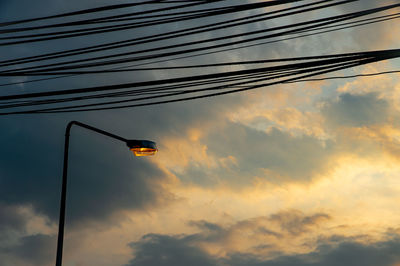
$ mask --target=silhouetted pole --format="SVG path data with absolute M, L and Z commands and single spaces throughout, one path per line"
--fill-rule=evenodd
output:
M 56 266 L 61 266 L 62 264 L 62 259 L 63 245 L 64 235 L 65 213 L 66 201 L 67 181 L 68 159 L 69 144 L 70 132 L 71 127 L 73 123 L 71 121 L 67 126 L 65 136 L 64 155 L 63 168 L 62 185 L 60 205 L 59 226 L 58 234 L 57 247 Z

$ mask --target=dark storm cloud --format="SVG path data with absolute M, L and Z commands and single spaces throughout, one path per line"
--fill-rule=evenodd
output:
M 336 101 L 327 102 L 322 109 L 322 113 L 329 124 L 336 127 L 337 126 L 358 127 L 374 125 L 380 125 L 386 122 L 388 117 L 388 113 L 390 109 L 389 103 L 385 99 L 381 99 L 377 93 L 371 93 L 356 95 L 348 93 L 340 95 Z
M 154 265 L 172 266 L 179 265 L 210 265 L 223 266 L 227 265 L 234 266 L 338 266 L 352 266 L 356 265 L 371 266 L 392 266 L 396 263 L 400 262 L 400 238 L 396 238 L 386 241 L 369 244 L 363 244 L 347 240 L 344 236 L 341 241 L 337 239 L 338 244 L 333 245 L 327 244 L 322 244 L 317 247 L 316 251 L 306 254 L 285 256 L 279 256 L 273 259 L 263 259 L 262 256 L 243 253 L 233 253 L 224 258 L 213 257 L 206 253 L 200 248 L 193 245 L 190 240 L 191 236 L 177 236 L 157 235 L 154 234 L 143 237 L 140 241 L 130 244 L 135 251 L 135 258 L 126 266 Z
M 135 158 L 124 143 L 116 143 L 111 139 L 91 133 L 79 128 L 73 128 L 71 133 L 67 221 L 72 222 L 83 219 L 104 219 L 118 210 L 129 209 L 142 209 L 160 203 L 170 197 L 169 193 L 162 188 L 160 184 L 165 179 L 165 174 L 145 158 Z M 10 204 L 32 205 L 35 211 L 46 215 L 53 219 L 57 218 L 61 182 L 64 126 L 57 120 L 37 120 L 21 119 L 19 126 L 11 121 L 3 120 L 2 127 L 4 132 L 0 141 L 2 148 L 0 164 L 0 187 L 1 201 Z
M 51 116 L 40 116 L 3 118 L 0 127 L 3 133 L 1 138 L 2 152 L 0 156 L 0 201 L 7 203 L 32 205 L 35 211 L 47 215 L 54 221 L 58 214 L 58 205 L 61 182 L 64 129 L 69 120 L 78 120 L 127 137 L 157 140 L 169 134 L 184 136 L 189 127 L 205 122 L 211 117 L 216 118 L 226 111 L 229 105 L 241 103 L 239 96 L 228 97 L 175 105 L 158 106 L 131 110 Z M 87 138 L 84 131 L 73 129 L 71 140 L 68 198 L 67 207 L 67 223 L 85 219 L 105 219 L 119 210 L 128 209 L 143 209 L 171 199 L 172 195 L 162 187 L 161 183 L 165 180 L 166 176 L 159 168 L 146 159 L 132 157 L 123 144 L 115 143 L 108 139 L 96 139 L 91 133 Z M 18 3 L 12 1 L 2 2 L 3 8 L 0 12 L 6 12 L 2 19 L 10 20 L 47 15 L 85 8 L 93 7 L 93 1 L 53 1 L 45 0 L 35 3 L 24 0 Z M 32 83 L 11 88 L 14 94 L 16 89 L 24 92 L 33 90 L 75 88 L 96 83 L 108 84 L 136 80 L 150 80 L 160 78 L 157 73 L 113 75 L 92 78 L 87 76 L 55 80 L 45 83 Z M 12 47 L 5 54 L 15 57 L 90 45 L 83 39 L 75 39 L 31 44 Z M 108 38 L 117 40 L 128 36 L 127 32 L 112 33 Z M 104 36 L 91 36 L 91 44 L 105 43 Z M 129 33 L 134 35 L 149 34 L 147 29 L 139 29 Z M 108 5 L 110 1 L 97 1 L 95 6 Z M 47 8 L 40 9 L 35 6 L 42 6 Z M 154 31 L 163 31 L 165 27 Z M 161 73 L 168 76 L 172 73 Z M 190 21 L 185 26 L 189 27 Z
M 0 201 L 15 204 L 32 204 L 37 212 L 50 216 L 53 220 L 57 217 L 60 188 L 61 184 L 63 141 L 64 129 L 69 120 L 78 120 L 100 128 L 114 132 L 128 138 L 151 139 L 156 141 L 167 134 L 185 135 L 186 130 L 195 124 L 220 115 L 227 105 L 239 102 L 237 97 L 229 97 L 230 101 L 223 99 L 173 105 L 157 106 L 150 108 L 93 113 L 52 116 L 15 117 L 3 119 L 0 127 L 3 133 L 0 141 L 2 146 L 0 166 Z M 166 176 L 160 169 L 145 158 L 134 158 L 123 144 L 99 137 L 97 142 L 90 141 L 95 138 L 92 132 L 86 139 L 84 130 L 73 129 L 71 139 L 69 179 L 67 210 L 67 223 L 83 219 L 103 219 L 121 209 L 141 209 L 156 205 L 171 198 L 169 192 L 164 190 L 161 185 Z M 92 82 L 116 83 L 121 81 L 121 77 L 99 78 L 84 78 L 69 80 L 54 80 L 44 87 L 49 88 L 75 87 Z M 48 7 L 47 13 L 75 10 L 78 6 L 82 8 L 94 3 L 85 0 L 79 5 L 63 2 L 59 9 L 55 6 L 53 11 L 54 0 L 49 6 L 44 0 L 41 4 Z M 18 55 L 21 51 L 42 52 L 53 49 L 60 50 L 67 46 L 61 41 L 59 45 L 48 47 L 44 44 L 29 46 L 24 49 L 17 49 L 13 55 Z M 151 73 L 144 76 L 124 75 L 124 79 L 151 79 L 159 78 Z M 26 85 L 25 90 L 43 89 L 43 84 Z M 32 5 L 32 1 L 24 1 L 27 8 Z M 9 2 L 8 8 L 13 11 L 16 7 Z M 222 101 L 226 106 L 219 107 Z M 29 17 L 38 15 L 29 13 Z M 101 1 L 95 3 L 101 6 Z
M 56 222 L 58 217 L 63 155 L 64 132 L 67 121 L 67 117 L 55 118 L 43 117 L 32 119 L 28 116 L 10 119 L 2 119 L 0 127 L 3 133 L 0 142 L 2 149 L 0 157 L 0 261 L 9 265 L 24 266 L 29 265 L 42 266 L 54 259 L 56 239 L 54 235 L 26 235 L 26 226 L 30 217 L 21 212 L 21 207 L 27 206 L 33 208 L 34 214 L 41 214 L 52 222 Z M 110 222 L 109 217 L 121 210 L 141 210 L 164 204 L 173 196 L 161 186 L 166 177 L 164 173 L 147 158 L 135 158 L 125 145 L 103 136 L 88 132 L 84 129 L 73 127 L 71 134 L 69 176 L 66 224 L 67 228 L 85 228 L 88 221 L 99 223 L 105 226 L 112 226 L 119 222 L 114 219 Z M 118 129 L 114 128 L 109 131 L 119 134 Z M 109 126 L 100 127 L 107 130 Z M 125 137 L 135 137 L 129 134 Z

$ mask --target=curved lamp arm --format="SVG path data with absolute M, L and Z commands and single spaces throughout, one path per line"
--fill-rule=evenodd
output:
M 126 143 L 128 140 L 124 138 L 119 136 L 105 131 L 91 126 L 77 121 L 70 121 L 67 126 L 65 135 L 68 136 L 70 135 L 70 131 L 72 126 L 74 125 L 82 127 L 87 129 L 98 133 L 104 135 L 121 141 Z

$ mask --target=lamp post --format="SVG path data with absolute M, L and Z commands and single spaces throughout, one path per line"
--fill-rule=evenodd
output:
M 99 129 L 83 123 L 76 121 L 72 121 L 67 124 L 65 135 L 64 158 L 63 169 L 62 186 L 60 206 L 59 227 L 58 234 L 57 249 L 56 262 L 56 266 L 62 266 L 62 259 L 63 245 L 64 235 L 65 213 L 66 204 L 67 184 L 68 155 L 69 145 L 69 139 L 71 127 L 74 125 L 87 129 L 112 138 L 120 141 L 126 143 L 129 149 L 133 152 L 135 156 L 145 156 L 154 155 L 157 151 L 156 145 L 154 142 L 146 140 L 130 140 L 105 131 Z

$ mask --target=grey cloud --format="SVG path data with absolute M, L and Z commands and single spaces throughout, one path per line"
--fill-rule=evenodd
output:
M 289 210 L 272 214 L 268 216 L 262 216 L 240 221 L 227 225 L 221 225 L 216 223 L 212 223 L 205 220 L 195 221 L 190 221 L 188 224 L 199 229 L 199 233 L 188 236 L 184 239 L 191 240 L 191 243 L 204 244 L 210 244 L 217 245 L 222 247 L 229 244 L 232 239 L 240 238 L 244 235 L 257 238 L 260 237 L 266 244 L 255 246 L 256 249 L 267 248 L 274 250 L 275 241 L 283 238 L 294 239 L 313 230 L 331 218 L 328 214 L 322 213 L 305 214 L 297 210 Z
M 54 262 L 55 256 L 55 237 L 41 234 L 32 235 L 20 238 L 17 244 L 4 247 L 0 247 L 0 261 L 9 265 L 34 266 L 42 266 L 49 265 Z
M 378 242 L 364 241 L 370 239 L 364 235 L 349 237 L 337 235 L 318 237 L 314 243 L 316 247 L 314 251 L 308 253 L 287 255 L 286 251 L 280 247 L 275 246 L 275 242 L 270 240 L 278 238 L 282 240 L 297 238 L 298 234 L 297 228 L 305 233 L 329 219 L 330 215 L 322 213 L 305 214 L 296 210 L 274 213 L 269 216 L 261 217 L 240 221 L 229 226 L 225 226 L 203 220 L 189 222 L 189 224 L 200 229 L 199 233 L 184 235 L 170 235 L 150 234 L 145 236 L 140 240 L 130 244 L 134 257 L 128 265 L 189 265 L 197 265 L 201 262 L 205 265 L 226 266 L 298 266 L 350 266 L 357 265 L 374 266 L 378 265 L 387 266 L 392 266 L 400 261 L 400 237 L 397 230 L 389 229 L 386 240 Z M 265 238 L 265 242 L 252 247 L 256 254 L 252 253 L 231 252 L 222 257 L 211 255 L 203 249 L 209 245 L 218 245 L 222 247 L 229 244 L 230 239 L 228 236 L 236 232 L 250 239 L 259 235 L 263 229 L 273 238 Z M 276 232 L 269 229 L 268 225 L 278 224 L 280 231 Z M 263 251 L 267 252 L 264 258 Z
M 50 216 L 53 221 L 57 216 L 61 182 L 63 142 L 64 128 L 69 120 L 78 120 L 127 137 L 157 140 L 170 134 L 176 136 L 185 136 L 186 130 L 192 126 L 208 121 L 210 117 L 217 118 L 228 109 L 228 105 L 241 103 L 240 95 L 230 97 L 172 105 L 155 106 L 151 108 L 80 114 L 49 116 L 22 116 L 2 119 L 1 130 L 4 132 L 0 141 L 2 148 L 0 167 L 0 201 L 13 204 L 32 204 L 36 211 Z M 149 207 L 168 200 L 173 196 L 160 185 L 167 177 L 158 167 L 144 159 L 131 158 L 129 151 L 124 147 L 119 148 L 108 139 L 95 141 L 96 137 L 85 137 L 86 132 L 73 129 L 71 140 L 69 191 L 67 218 L 71 223 L 78 219 L 102 219 L 121 209 L 137 209 Z M 60 89 L 91 85 L 100 79 L 79 78 L 71 80 L 55 80 L 47 83 L 46 87 Z M 34 45 L 26 47 L 27 51 L 37 52 L 63 48 L 66 44 L 61 42 L 59 46 Z M 125 75 L 124 80 L 115 76 L 103 80 L 104 84 L 128 81 L 132 81 L 132 75 Z M 133 75 L 134 80 L 159 78 L 153 72 L 147 76 Z M 43 90 L 43 84 L 38 83 L 29 85 L 24 90 Z M 77 9 L 70 1 L 57 11 Z M 49 8 L 48 13 L 55 1 L 42 1 L 41 3 Z M 11 1 L 6 4 L 8 9 L 13 10 L 14 5 Z M 80 6 L 94 4 L 89 1 L 83 1 Z M 30 6 L 32 2 L 24 1 L 21 5 Z M 33 17 L 40 14 L 29 14 Z M 46 2 L 52 2 L 48 7 Z M 6 54 L 13 54 L 12 50 Z M 20 54 L 14 51 L 14 55 Z
M 3 234 L 10 233 L 10 231 L 13 231 L 19 232 L 25 230 L 26 222 L 25 218 L 20 212 L 17 206 L 10 206 L 0 202 L 0 238 Z
M 213 257 L 206 253 L 201 249 L 193 245 L 189 240 L 190 236 L 147 235 L 139 241 L 131 244 L 135 251 L 135 258 L 127 265 L 160 265 L 169 266 L 186 265 L 247 266 L 352 266 L 356 265 L 371 266 L 381 265 L 382 266 L 392 266 L 400 261 L 400 238 L 395 238 L 385 241 L 369 244 L 363 244 L 353 241 L 347 241 L 345 237 L 337 245 L 322 244 L 313 252 L 307 254 L 295 255 L 282 255 L 272 259 L 265 259 L 261 256 L 247 253 L 233 253 L 224 258 Z
M 322 109 L 322 113 L 330 125 L 335 126 L 341 126 L 358 127 L 381 124 L 387 121 L 389 109 L 389 104 L 385 99 L 380 99 L 378 94 L 374 93 L 370 93 L 359 95 L 346 93 L 340 95 L 336 101 L 332 101 L 326 102 L 324 107 Z
M 236 158 L 238 166 L 232 165 L 231 169 L 223 168 L 203 170 L 193 165 L 189 166 L 187 170 L 184 174 L 178 175 L 182 180 L 204 186 L 209 186 L 220 181 L 220 179 L 229 178 L 230 184 L 235 185 L 242 185 L 251 184 L 251 176 L 263 177 L 273 182 L 300 181 L 298 182 L 310 181 L 317 174 L 323 172 L 330 163 L 329 159 L 334 152 L 334 148 L 333 143 L 329 141 L 323 143 L 317 138 L 310 136 L 293 136 L 286 132 L 273 128 L 268 132 L 259 131 L 237 123 L 226 123 L 228 124 L 217 132 L 213 132 L 202 140 L 208 147 L 207 153 L 214 155 L 218 158 L 224 158 L 231 156 Z M 269 170 L 269 173 L 264 172 L 265 169 Z
M 277 213 L 270 216 L 270 221 L 278 223 L 283 230 L 288 232 L 293 235 L 297 235 L 305 233 L 309 230 L 310 227 L 315 226 L 322 222 L 331 218 L 328 214 L 322 213 L 318 213 L 311 215 L 306 215 L 299 211 L 294 210 L 290 211 L 286 211 Z
M 319 246 L 316 251 L 305 255 L 282 256 L 272 260 L 263 260 L 262 258 L 249 255 L 235 254 L 225 262 L 229 265 L 236 266 L 246 265 L 249 266 L 290 266 L 294 265 L 303 266 L 351 266 L 355 265 L 372 266 L 380 265 L 383 266 L 392 266 L 400 261 L 400 239 L 391 240 L 380 242 L 368 245 L 355 242 L 343 242 L 336 246 L 324 245 Z
M 327 49 L 335 53 L 365 50 L 370 50 L 385 49 L 387 44 L 382 42 L 385 37 L 385 31 L 389 30 L 388 26 L 390 22 L 383 22 L 385 23 L 368 24 L 363 26 L 357 27 L 343 31 L 334 32 L 328 35 L 322 35 L 315 44 L 319 46 L 317 47 L 325 50 Z M 335 8 L 342 14 L 347 14 L 355 12 L 384 6 L 397 3 L 396 1 L 388 0 L 374 1 L 376 0 L 364 0 L 362 1 L 357 1 L 339 6 Z M 377 16 L 383 15 L 383 13 L 375 15 Z
M 189 237 L 171 236 L 151 234 L 143 237 L 140 241 L 129 244 L 135 251 L 135 258 L 128 263 L 127 266 L 132 265 L 139 266 L 143 265 L 150 266 L 190 265 L 197 266 L 210 266 L 217 265 L 215 259 L 200 249 L 192 245 Z
M 189 224 L 191 226 L 196 227 L 201 230 L 201 232 L 197 234 L 186 237 L 195 243 L 203 242 L 210 243 L 220 243 L 225 242 L 234 231 L 234 226 L 232 227 L 226 227 L 213 223 L 203 220 L 199 221 L 190 221 Z
M 215 223 L 213 223 L 203 220 L 199 221 L 191 221 L 190 220 L 189 225 L 197 227 L 204 230 L 215 231 L 220 231 L 224 229 L 219 225 Z
M 130 209 L 142 209 L 150 207 L 171 199 L 172 195 L 160 185 L 166 177 L 162 171 L 148 160 L 141 158 L 134 158 L 132 154 L 123 143 L 115 143 L 111 140 L 74 128 L 71 135 L 67 214 L 67 223 L 73 223 L 79 220 L 94 219 L 101 221 L 119 210 Z M 8 204 L 32 205 L 36 212 L 47 215 L 53 220 L 57 218 L 61 184 L 64 128 L 66 124 L 62 119 L 41 119 L 34 121 L 20 118 L 18 125 L 12 121 L 3 120 L 2 128 L 5 129 L 1 139 L 2 151 L 0 163 L 0 189 L 1 201 Z
M 6 266 L 10 265 L 17 266 L 40 266 L 49 265 L 49 263 L 54 262 L 56 238 L 54 235 L 36 234 L 29 235 L 27 228 L 29 220 L 33 216 L 28 212 L 22 210 L 21 206 L 15 205 L 7 205 L 3 203 L 0 203 L 0 264 Z
M 379 6 L 386 5 L 390 4 L 395 2 L 396 1 L 388 0 L 382 0 L 378 2 L 373 0 L 364 0 L 360 3 L 359 1 L 338 7 L 341 9 L 354 12 L 354 7 L 357 6 L 360 8 L 366 8 L 364 9 L 371 8 L 375 8 Z
M 2 119 L 2 136 L 0 143 L 2 150 L 0 161 L 0 201 L 12 204 L 32 204 L 36 211 L 47 215 L 55 220 L 57 216 L 60 185 L 64 128 L 68 120 L 77 119 L 105 129 L 116 129 L 115 133 L 132 137 L 156 139 L 167 134 L 182 135 L 190 126 L 204 123 L 241 104 L 241 95 L 237 95 L 201 101 L 130 110 L 57 116 L 51 118 L 44 116 L 15 117 L 8 119 Z M 86 137 L 84 132 L 74 130 L 72 139 L 70 178 L 67 223 L 79 224 L 78 221 L 104 219 L 116 211 L 123 209 L 141 209 L 153 206 L 170 199 L 171 195 L 160 186 L 165 177 L 161 170 L 151 163 L 131 158 L 126 153 L 125 147 L 119 148 L 108 140 Z M 287 176 L 301 180 L 308 180 L 312 174 L 319 170 L 319 165 L 329 159 L 329 147 L 322 147 L 317 140 L 307 137 L 297 139 L 283 132 L 275 130 L 267 134 L 254 131 L 237 125 L 228 128 L 233 135 L 226 139 L 218 136 L 211 151 L 217 154 L 233 154 L 240 159 L 240 164 L 244 165 L 250 162 L 250 167 L 241 171 L 250 172 L 266 167 Z M 12 1 L 0 1 L 0 12 L 4 20 L 30 17 L 58 12 L 76 10 L 77 7 L 92 7 L 93 1 L 65 1 L 43 0 L 34 3 L 30 0 Z M 316 46 L 326 48 L 317 41 L 311 45 L 307 42 L 301 42 L 301 50 L 298 43 L 282 43 L 243 50 L 233 56 L 248 59 L 275 57 L 284 54 L 300 55 L 309 54 L 316 50 Z M 206 265 L 215 265 L 215 260 L 192 246 L 187 249 L 180 241 L 187 243 L 187 239 L 176 238 L 164 239 L 153 237 L 157 239 L 141 250 L 143 254 L 156 244 L 160 247 L 167 243 L 176 246 L 175 253 L 179 250 L 188 251 L 185 262 L 191 262 L 192 256 Z M 71 80 L 56 80 L 45 85 L 41 83 L 26 85 L 26 90 L 58 89 L 73 88 L 92 85 L 100 80 L 87 77 Z M 63 49 L 67 46 L 64 41 L 57 41 L 52 46 L 41 43 L 7 49 L 5 56 L 25 55 Z M 3 221 L 4 228 L 12 228 L 10 224 L 15 222 L 15 230 L 22 230 L 24 222 L 19 218 L 17 213 L 10 212 L 9 217 Z M 132 81 L 132 75 L 115 75 L 100 79 L 102 83 L 110 84 L 119 81 Z M 19 250 L 23 250 L 30 244 L 39 243 L 46 244 L 45 235 L 23 239 Z M 135 75 L 134 79 L 151 79 L 160 78 L 155 73 Z M 216 61 L 220 60 L 227 61 L 231 53 L 211 56 Z M 236 174 L 237 168 L 227 174 L 237 177 L 237 182 L 249 182 Z M 203 223 L 203 227 L 219 232 L 218 225 Z M 103 37 L 98 36 L 92 39 L 96 43 L 104 42 Z M 179 261 L 179 257 L 166 258 L 166 262 Z M 205 180 L 204 172 L 198 171 L 199 180 Z M 82 46 L 82 42 L 77 40 L 67 44 Z M 151 257 L 143 257 L 141 263 L 153 261 Z M 225 148 L 232 143 L 234 149 L 230 151 Z M 256 141 L 243 141 L 248 136 Z M 104 0 L 95 4 L 110 3 Z M 331 47 L 332 42 L 327 42 L 326 47 Z M 193 256 L 198 250 L 199 257 Z M 18 254 L 30 254 L 22 251 Z M 209 183 L 214 183 L 211 176 Z M 163 258 L 157 257 L 160 263 Z M 10 91 L 15 92 L 14 86 Z M 250 153 L 251 148 L 256 152 Z M 171 73 L 162 73 L 167 76 Z
M 240 94 L 216 99 L 135 109 L 93 113 L 50 116 L 21 116 L 2 119 L 1 129 L 4 133 L 0 141 L 2 148 L 0 164 L 0 201 L 12 204 L 31 204 L 37 212 L 47 215 L 54 221 L 57 217 L 62 167 L 63 137 L 65 126 L 69 120 L 78 120 L 105 129 L 117 129 L 112 131 L 123 136 L 157 140 L 167 135 L 184 136 L 188 128 L 209 121 L 209 117 L 218 118 L 231 107 L 242 102 Z M 126 148 L 111 144 L 112 140 L 104 140 L 94 137 L 85 137 L 86 132 L 73 129 L 71 139 L 68 199 L 67 206 L 67 223 L 85 219 L 97 220 L 106 218 L 118 210 L 127 209 L 143 209 L 171 199 L 172 195 L 162 187 L 161 183 L 165 180 L 166 176 L 158 167 L 144 159 L 132 159 Z M 30 1 L 22 0 L 17 3 L 13 1 L 2 1 L 0 12 L 4 21 L 40 16 L 85 8 L 93 7 L 93 1 L 61 1 L 44 0 L 34 4 Z M 26 83 L 20 92 L 35 91 L 46 89 L 67 89 L 90 86 L 96 83 L 108 84 L 138 80 L 150 80 L 165 77 L 169 77 L 176 73 L 139 73 L 96 77 L 84 76 L 67 79 L 54 80 L 44 83 Z M 12 58 L 82 46 L 86 45 L 85 39 L 76 39 L 56 41 L 50 43 L 35 43 L 8 48 L 6 55 Z M 90 36 L 91 43 L 98 44 L 104 42 L 104 36 Z M 118 40 L 127 36 L 128 32 L 109 35 L 111 39 Z M 142 32 L 148 33 L 148 29 L 140 29 L 130 32 L 134 36 L 138 36 Z M 209 57 L 215 60 L 227 60 L 226 54 Z M 5 88 L 4 93 L 16 93 L 14 88 Z M 110 3 L 104 0 L 96 2 L 96 6 Z M 201 59 L 195 58 L 196 63 L 201 63 Z M 47 8 L 39 9 L 33 6 L 42 6 Z M 157 28 L 161 33 L 165 28 Z
M 1 127 L 4 132 L 1 139 L 2 151 L 0 163 L 0 201 L 16 204 L 32 204 L 37 211 L 56 219 L 58 214 L 58 206 L 61 183 L 64 129 L 68 121 L 75 119 L 129 138 L 139 138 L 158 140 L 168 134 L 185 136 L 187 128 L 207 120 L 209 116 L 217 117 L 221 109 L 209 108 L 199 102 L 176 106 L 168 105 L 151 109 L 126 110 L 115 113 L 87 114 L 78 116 L 35 117 L 33 121 L 30 117 L 4 118 Z M 158 158 L 134 158 L 125 145 L 78 128 L 73 128 L 71 135 L 67 219 L 71 222 L 78 218 L 101 219 L 120 209 L 143 208 L 150 207 L 174 197 L 160 185 L 167 177 L 152 161 Z M 163 143 L 158 143 L 161 152 Z

